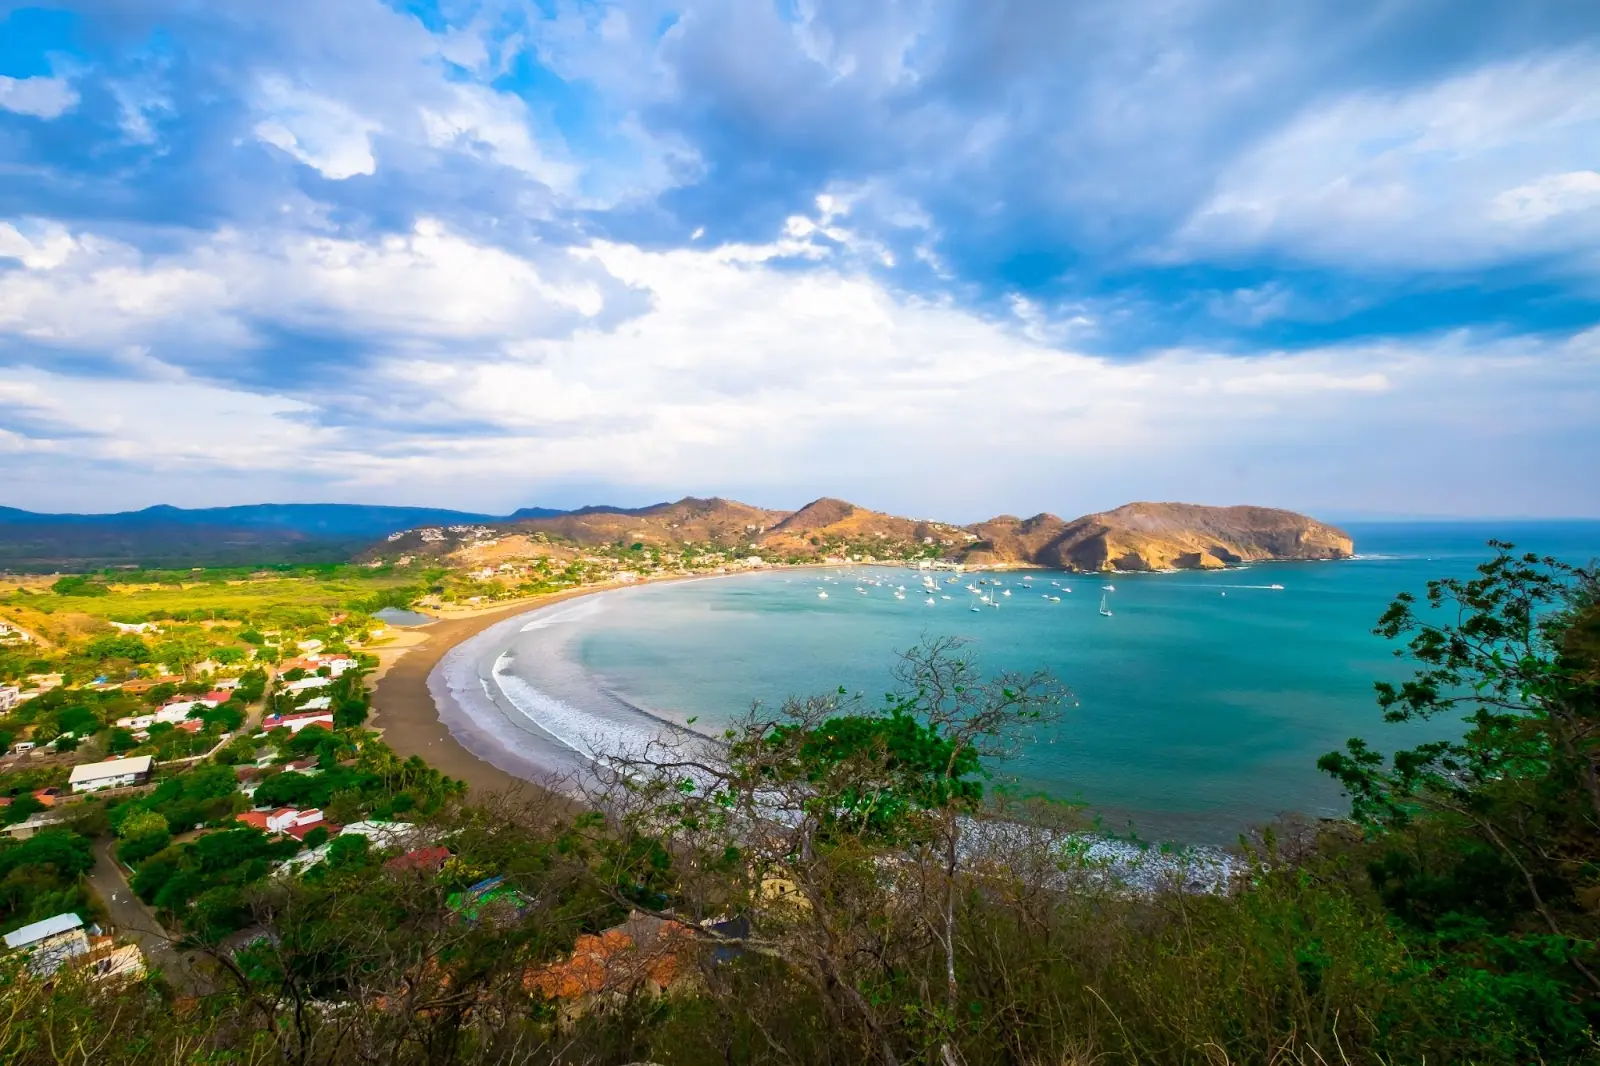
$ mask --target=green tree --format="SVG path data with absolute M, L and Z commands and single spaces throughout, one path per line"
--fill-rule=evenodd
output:
M 1600 905 L 1600 614 L 1595 573 L 1491 541 L 1495 553 L 1471 579 L 1430 581 L 1424 613 L 1415 597 L 1401 594 L 1380 620 L 1376 633 L 1407 642 L 1401 652 L 1418 664 L 1411 680 L 1377 684 L 1378 701 L 1387 722 L 1419 722 L 1450 715 L 1462 717 L 1464 731 L 1385 756 L 1359 737 L 1318 762 L 1350 794 L 1353 815 L 1385 849 L 1372 866 L 1373 879 L 1391 910 L 1432 937 L 1460 965 L 1481 965 L 1485 981 L 1514 977 L 1527 995 L 1530 980 L 1544 981 L 1545 1039 L 1577 1046 L 1600 1013 L 1596 907 Z

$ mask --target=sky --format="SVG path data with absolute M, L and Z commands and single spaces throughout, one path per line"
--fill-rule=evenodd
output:
M 44 4 L 0 0 L 0 505 L 73 512 L 297 500 L 425 505 L 488 511 L 718 495 L 781 508 L 830 494 L 887 511 L 970 522 L 997 513 L 1075 515 L 1137 499 L 1286 506 L 1320 515 L 1600 516 L 1600 4 L 1552 0 L 873 0 L 129 0 Z

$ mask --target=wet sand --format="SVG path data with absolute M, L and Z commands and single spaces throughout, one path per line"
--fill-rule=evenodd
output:
M 402 757 L 416 755 L 446 775 L 466 782 L 474 798 L 538 786 L 485 762 L 462 747 L 442 722 L 428 685 L 429 674 L 448 650 L 499 621 L 562 601 L 618 587 L 613 585 L 601 585 L 548 595 L 462 617 L 446 618 L 422 627 L 400 630 L 408 636 L 404 644 L 374 651 L 395 651 L 398 657 L 384 663 L 373 692 L 370 726 L 382 732 L 384 742 Z M 413 642 L 411 634 L 424 638 Z
M 391 627 L 401 635 L 395 642 L 372 650 L 380 657 L 368 725 L 381 733 L 385 743 L 402 757 L 416 755 L 441 772 L 466 783 L 475 799 L 515 790 L 545 792 L 538 783 L 513 775 L 477 757 L 459 744 L 441 720 L 427 678 L 448 650 L 500 621 L 570 599 L 628 586 L 603 584 L 535 597 L 502 607 L 443 617 L 438 621 L 421 627 Z M 651 584 L 703 580 L 722 575 L 678 575 L 639 582 Z

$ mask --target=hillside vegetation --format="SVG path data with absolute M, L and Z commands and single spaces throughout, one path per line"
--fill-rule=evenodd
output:
M 1385 755 L 1360 738 L 1320 762 L 1352 796 L 1349 821 L 1270 826 L 1242 841 L 1227 872 L 1176 853 L 1117 868 L 1096 859 L 1072 807 L 1011 792 L 1004 761 L 1071 703 L 1048 675 L 985 676 L 959 642 L 933 640 L 905 653 L 894 694 L 879 703 L 832 692 L 749 714 L 715 744 L 607 755 L 579 807 L 535 793 L 466 801 L 419 763 L 396 764 L 352 726 L 301 743 L 279 735 L 279 759 L 313 748 L 327 783 L 285 769 L 271 790 L 285 799 L 343 795 L 352 812 L 417 810 L 411 824 L 429 846 L 335 841 L 318 864 L 266 874 L 295 847 L 221 825 L 179 844 L 161 833 L 234 810 L 225 797 L 199 802 L 175 824 L 155 794 L 111 821 L 154 871 L 144 887 L 198 961 L 181 992 L 159 977 L 126 984 L 30 980 L 0 965 L 0 1060 L 17 1064 L 182 1062 L 727 1066 L 1213 1064 L 1597 1063 L 1600 1055 L 1600 589 L 1596 575 L 1498 546 L 1473 580 L 1434 582 L 1421 602 L 1402 595 L 1377 624 L 1416 668 L 1409 682 L 1375 689 L 1383 720 L 1462 719 L 1459 737 Z M 0 878 L 39 861 L 69 888 L 89 855 L 63 839 L 26 854 L 0 844 Z

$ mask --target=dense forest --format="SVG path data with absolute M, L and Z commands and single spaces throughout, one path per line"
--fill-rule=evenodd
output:
M 960 643 L 934 640 L 903 656 L 896 695 L 875 705 L 835 692 L 747 716 L 715 744 L 615 754 L 577 785 L 590 795 L 581 805 L 536 790 L 467 803 L 442 792 L 415 820 L 421 838 L 396 846 L 356 839 L 329 849 L 325 861 L 232 891 L 223 924 L 177 895 L 163 904 L 185 952 L 184 970 L 118 986 L 75 975 L 46 984 L 0 968 L 0 1062 L 227 1063 L 826 1064 L 1063 1066 L 1093 1063 L 1600 1063 L 1600 590 L 1594 574 L 1499 545 L 1472 580 L 1433 582 L 1424 598 L 1400 597 L 1376 625 L 1416 667 L 1409 681 L 1377 685 L 1378 714 L 1389 721 L 1462 720 L 1449 739 L 1384 754 L 1380 728 L 1320 762 L 1352 797 L 1349 820 L 1265 826 L 1242 840 L 1225 872 L 1162 853 L 1135 870 L 1101 861 L 1073 808 L 1009 790 L 1004 761 L 1060 713 L 1068 694 L 1049 676 L 983 676 Z M 351 781 L 292 778 L 273 788 L 321 802 L 410 768 L 369 768 L 330 748 L 322 765 Z M 166 876 L 204 868 L 203 850 L 190 843 Z

